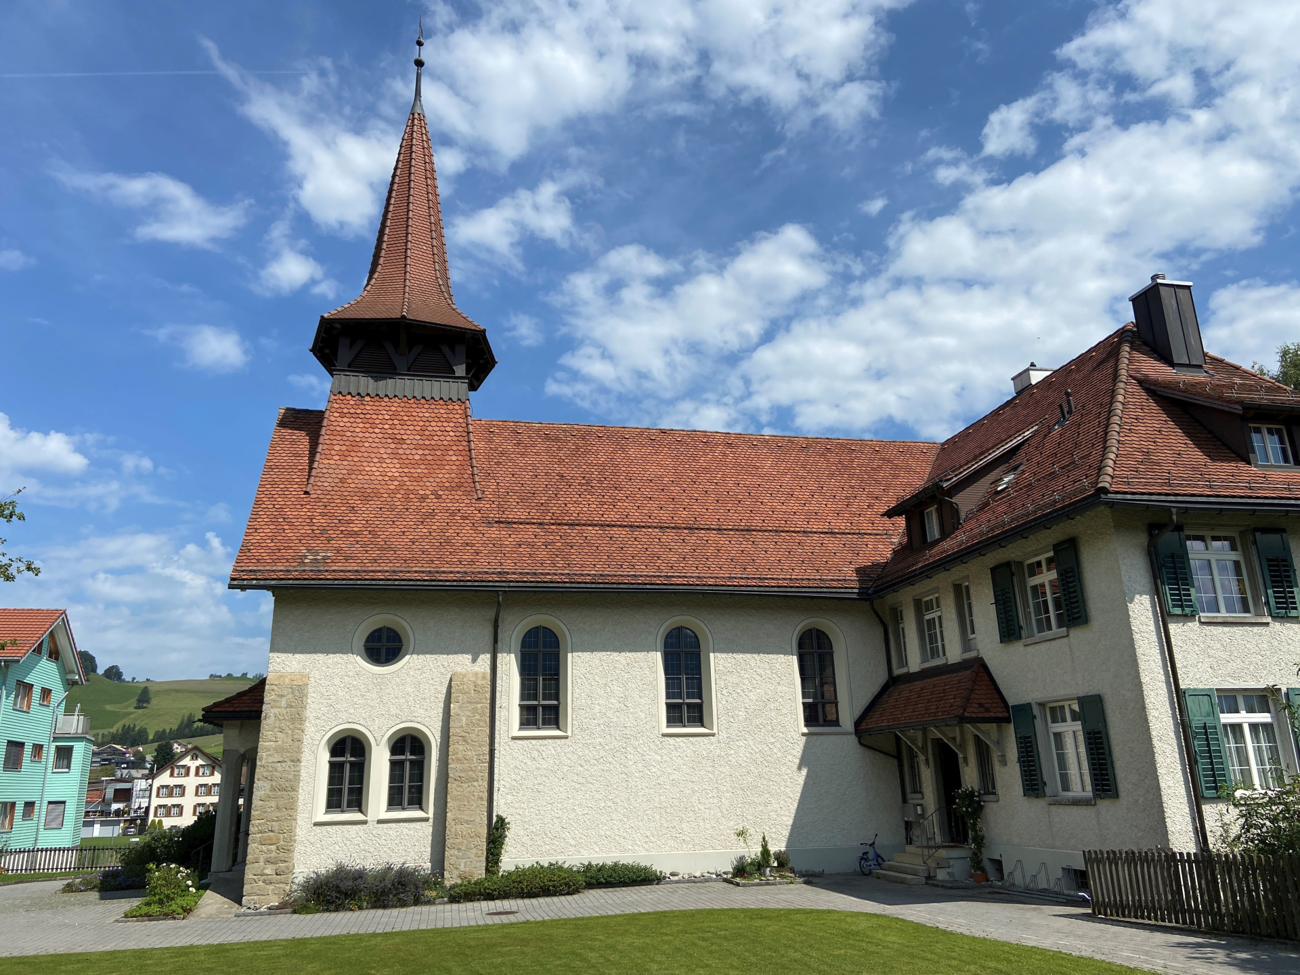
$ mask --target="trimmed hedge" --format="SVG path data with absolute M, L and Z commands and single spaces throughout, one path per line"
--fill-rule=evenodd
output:
M 576 894 L 585 888 L 582 872 L 556 862 L 545 865 L 537 863 L 531 866 L 515 868 L 499 875 L 463 881 L 453 885 L 446 892 L 452 902 L 463 902 Z
M 333 912 L 404 907 L 430 903 L 442 896 L 445 890 L 441 878 L 427 870 L 404 865 L 396 866 L 389 864 L 373 868 L 338 863 L 333 868 L 310 875 L 294 884 L 288 899 L 299 913 Z
M 664 874 L 657 869 L 638 863 L 615 862 L 599 863 L 589 862 L 576 869 L 582 874 L 586 888 L 600 888 L 658 884 L 664 879 Z

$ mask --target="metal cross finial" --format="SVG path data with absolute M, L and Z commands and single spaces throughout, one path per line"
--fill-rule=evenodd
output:
M 426 63 L 420 55 L 424 42 L 421 16 L 419 24 L 419 32 L 416 40 L 417 48 L 417 55 L 413 62 L 417 69 L 415 88 L 415 95 L 411 110 L 412 114 L 423 114 L 421 98 L 421 70 Z

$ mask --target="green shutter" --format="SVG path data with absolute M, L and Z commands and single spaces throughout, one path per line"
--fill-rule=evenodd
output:
M 1042 797 L 1045 793 L 1034 725 L 1033 704 L 1018 704 L 1011 708 L 1018 761 L 1022 784 L 1022 795 L 1030 797 Z
M 1185 536 L 1181 528 L 1174 527 L 1160 537 L 1156 544 L 1156 555 L 1161 587 L 1167 613 L 1171 615 L 1194 616 L 1198 614 Z
M 1065 626 L 1070 627 L 1086 624 L 1088 620 L 1076 547 L 1074 538 L 1055 544 L 1053 548 L 1058 581 L 1063 605 Z
M 1015 592 L 1015 577 L 1011 562 L 1006 562 L 993 567 L 991 571 L 995 610 L 1001 643 L 1012 642 L 1022 638 Z
M 1102 699 L 1098 694 L 1078 697 L 1082 731 L 1094 798 L 1119 798 Z
M 1221 788 L 1230 783 L 1225 761 L 1224 738 L 1219 716 L 1216 691 L 1212 689 L 1184 689 L 1183 695 L 1193 743 L 1193 762 L 1202 797 L 1214 798 L 1218 796 Z
M 1278 529 L 1261 529 L 1254 532 L 1264 578 L 1265 595 L 1270 615 L 1276 617 L 1300 617 L 1300 601 L 1297 597 L 1295 569 L 1286 532 Z

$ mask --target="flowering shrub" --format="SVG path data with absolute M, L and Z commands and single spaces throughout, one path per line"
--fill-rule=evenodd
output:
M 172 862 L 158 865 L 150 865 L 147 870 L 146 896 L 142 902 L 126 912 L 125 917 L 174 916 L 184 916 L 194 909 L 203 893 L 199 888 L 197 873 Z
M 339 863 L 334 867 L 311 875 L 295 883 L 288 899 L 299 913 L 333 912 L 406 907 L 430 903 L 444 894 L 442 878 L 428 870 L 411 866 L 388 864 L 373 868 Z

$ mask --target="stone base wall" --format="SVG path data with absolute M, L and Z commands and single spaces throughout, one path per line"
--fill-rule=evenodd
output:
M 243 902 L 246 907 L 277 903 L 287 896 L 292 879 L 304 728 L 308 701 L 308 675 L 299 673 L 272 673 L 267 676 L 250 815 Z
M 490 674 L 480 671 L 454 673 L 451 678 L 447 758 L 445 865 L 444 874 L 447 882 L 483 877 L 485 868 L 487 828 Z

